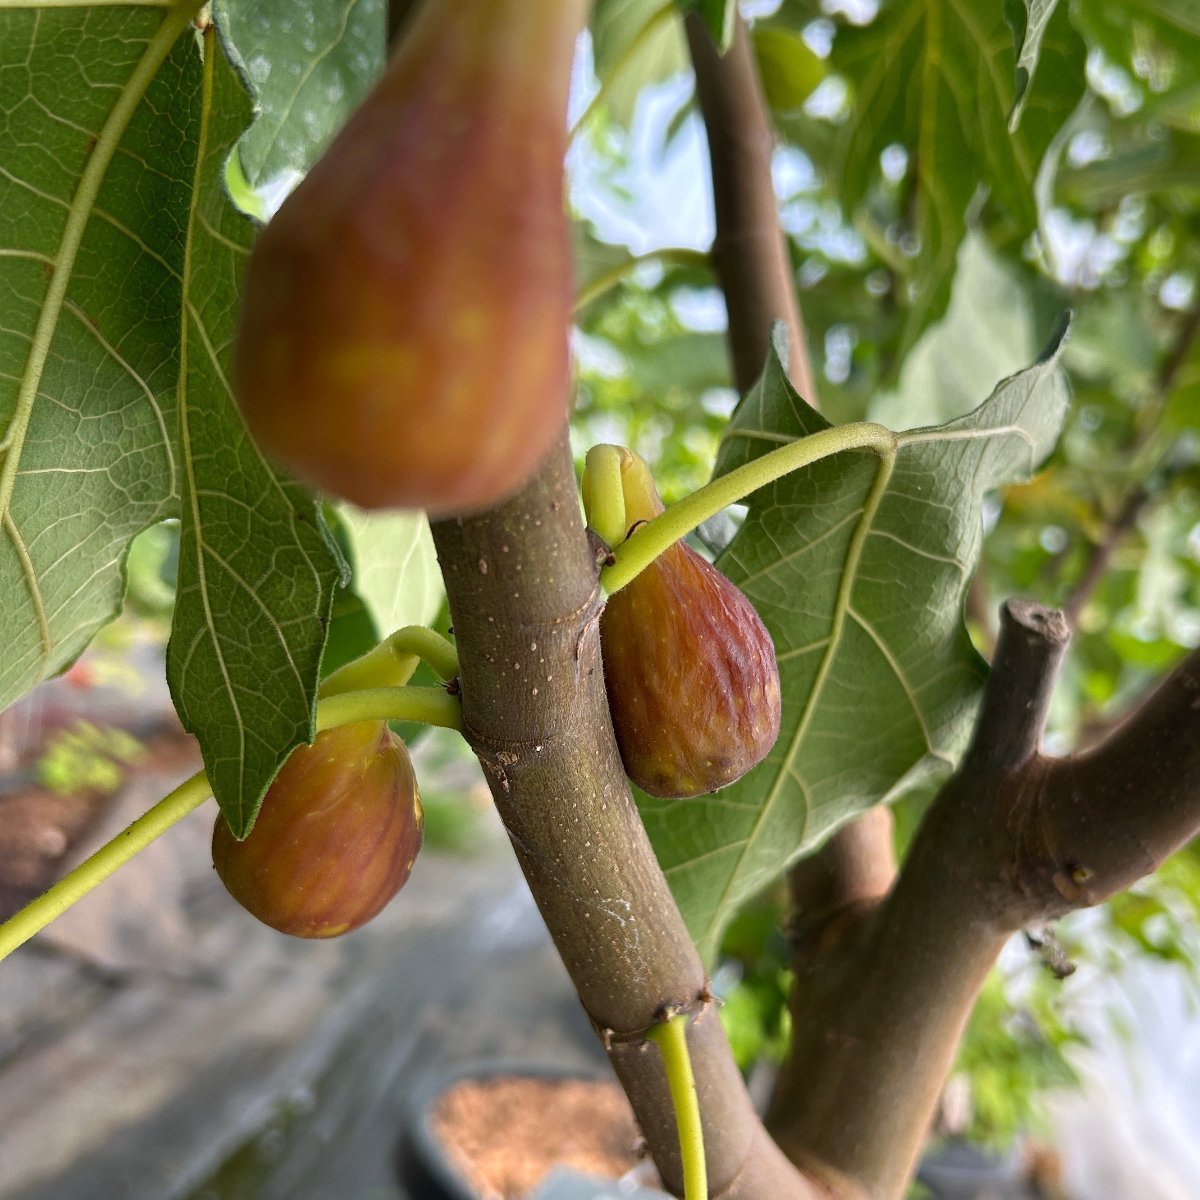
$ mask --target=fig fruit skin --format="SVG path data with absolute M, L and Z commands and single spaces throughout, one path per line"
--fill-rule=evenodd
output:
M 251 833 L 242 842 L 235 839 L 222 816 L 217 816 L 211 848 L 216 871 L 232 897 L 262 922 L 283 933 L 306 938 L 330 938 L 358 928 L 376 915 L 407 881 L 423 838 L 423 815 L 414 771 L 404 743 L 382 723 L 370 721 L 338 727 L 320 733 L 312 745 L 299 747 L 290 755 L 267 793 Z
M 565 424 L 571 384 L 568 341 L 573 301 L 570 236 L 563 191 L 567 99 L 574 45 L 589 6 L 582 0 L 425 0 L 377 85 L 265 229 L 251 254 L 235 358 L 235 394 L 251 432 L 263 449 L 315 486 L 365 507 L 420 507 L 439 515 L 483 509 L 510 495 L 529 477 Z
M 675 543 L 608 601 L 600 619 L 602 657 L 611 716 L 626 773 L 643 791 L 659 797 L 685 798 L 711 792 L 736 780 L 765 758 L 778 738 L 781 716 L 781 688 L 773 642 L 763 622 L 743 592 L 683 541 Z M 642 460 L 628 452 L 621 465 L 627 516 L 632 526 L 664 510 L 648 468 Z

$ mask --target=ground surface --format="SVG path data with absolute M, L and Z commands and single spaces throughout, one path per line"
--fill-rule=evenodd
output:
M 393 1165 L 400 1128 L 415 1093 L 454 1066 L 483 1057 L 596 1068 L 603 1061 L 493 816 L 485 813 L 482 846 L 468 856 L 425 850 L 402 894 L 367 928 L 328 943 L 292 940 L 261 926 L 229 899 L 212 871 L 208 846 L 215 807 L 210 801 L 0 967 L 0 1198 L 20 1200 L 402 1200 Z M 56 798 L 38 788 L 26 766 L 10 765 L 0 797 L 0 866 L 9 888 L 0 897 L 10 907 L 123 827 L 200 764 L 188 740 L 167 731 L 112 803 Z M 42 706 L 37 722 L 74 719 Z
M 376 921 L 349 937 L 316 944 L 288 939 L 261 926 L 228 899 L 212 872 L 208 845 L 215 806 L 209 803 L 0 967 L 0 1200 L 406 1200 L 393 1168 L 401 1126 L 416 1097 L 457 1066 L 483 1058 L 604 1072 L 604 1062 L 494 818 L 485 807 L 483 848 L 468 857 L 425 849 L 405 890 Z M 123 827 L 198 765 L 193 746 L 172 727 L 165 688 L 127 697 L 117 688 L 80 689 L 61 679 L 0 718 L 0 908 L 12 907 Z M 1101 1042 L 1086 1069 L 1090 1092 L 1059 1104 L 1056 1121 L 1070 1194 L 1078 1200 L 1190 1200 L 1200 1193 L 1195 1131 L 1200 1093 L 1200 1042 L 1194 1009 L 1176 977 L 1144 970 L 1122 990 L 1128 1028 L 1139 1030 L 1138 1050 Z M 151 749 L 113 803 L 54 796 L 38 785 L 27 760 L 4 760 L 6 745 L 44 741 L 81 718 L 136 727 Z M 136 673 L 143 680 L 162 679 L 152 654 Z

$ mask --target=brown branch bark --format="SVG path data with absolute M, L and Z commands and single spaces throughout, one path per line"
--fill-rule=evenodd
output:
M 787 328 L 790 377 L 803 398 L 816 405 L 816 389 L 787 245 L 780 223 L 771 172 L 774 139 L 746 25 L 738 17 L 732 46 L 723 57 L 718 54 L 702 18 L 694 11 L 684 21 L 696 75 L 697 93 L 709 143 L 716 224 L 712 255 L 726 300 L 735 385 L 744 394 L 760 376 L 766 360 L 772 324 L 779 319 Z
M 971 749 L 928 813 L 892 892 L 857 927 L 837 958 L 802 980 L 797 992 L 788 1090 L 778 1096 L 768 1122 L 784 1150 L 798 1163 L 818 1162 L 860 1185 L 873 1200 L 902 1196 L 979 988 L 1010 933 L 1098 902 L 1151 871 L 1200 830 L 1200 652 L 1195 653 L 1130 720 L 1096 749 L 1078 757 L 1048 760 L 1037 748 L 1056 673 L 1067 646 L 1070 630 L 1062 614 L 1012 601 L 1003 610 L 1001 635 Z
M 541 913 L 637 1114 L 650 1150 L 669 1189 L 681 1188 L 677 1133 L 660 1061 L 643 1036 L 668 1006 L 697 1011 L 688 1039 L 702 1107 L 711 1194 L 735 1200 L 807 1200 L 818 1195 L 770 1141 L 751 1105 L 708 995 L 706 975 L 643 830 L 623 772 L 609 720 L 599 652 L 597 566 L 581 521 L 573 466 L 565 435 L 534 480 L 512 500 L 490 513 L 436 523 L 434 536 L 448 591 L 460 657 L 465 736 L 483 764 L 493 796 Z

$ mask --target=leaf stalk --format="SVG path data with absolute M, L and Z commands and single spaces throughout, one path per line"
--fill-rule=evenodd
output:
M 607 596 L 627 585 L 662 553 L 705 520 L 791 472 L 838 453 L 857 450 L 874 452 L 888 468 L 894 463 L 899 443 L 896 434 L 881 425 L 869 422 L 858 422 L 826 429 L 788 443 L 710 482 L 641 526 L 614 550 L 614 562 L 601 570 L 600 583 Z

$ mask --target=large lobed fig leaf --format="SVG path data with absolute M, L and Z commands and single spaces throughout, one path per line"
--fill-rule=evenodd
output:
M 894 470 L 884 491 L 871 495 L 879 461 L 868 452 L 839 455 L 785 477 L 751 496 L 746 521 L 717 564 L 756 606 L 775 642 L 783 690 L 782 731 L 770 755 L 739 782 L 710 795 L 683 801 L 638 797 L 645 823 L 687 922 L 707 960 L 714 956 L 722 930 L 738 906 L 856 814 L 946 775 L 962 751 L 978 701 L 986 666 L 970 645 L 963 621 L 963 600 L 981 546 L 981 502 L 986 491 L 1029 476 L 1054 446 L 1067 407 L 1067 383 L 1058 363 L 1062 330 L 1038 362 L 1008 379 L 974 412 L 940 427 L 902 433 Z M 717 461 L 720 475 L 789 441 L 828 427 L 794 390 L 774 353 L 762 377 L 735 412 Z
M 313 500 L 264 463 L 246 437 L 228 396 L 228 344 L 252 227 L 229 206 L 223 181 L 226 158 L 251 117 L 248 99 L 212 31 L 202 37 L 189 25 L 202 6 L 192 2 L 168 6 L 0 8 L 0 110 L 7 115 L 0 150 L 0 327 L 0 579 L 5 640 L 0 655 L 0 707 L 68 664 L 120 607 L 127 544 L 141 529 L 167 517 L 182 523 L 179 591 L 170 656 L 171 685 L 182 718 L 198 735 L 218 798 L 234 826 L 243 831 L 287 752 L 309 737 L 318 663 L 340 561 L 326 541 Z

